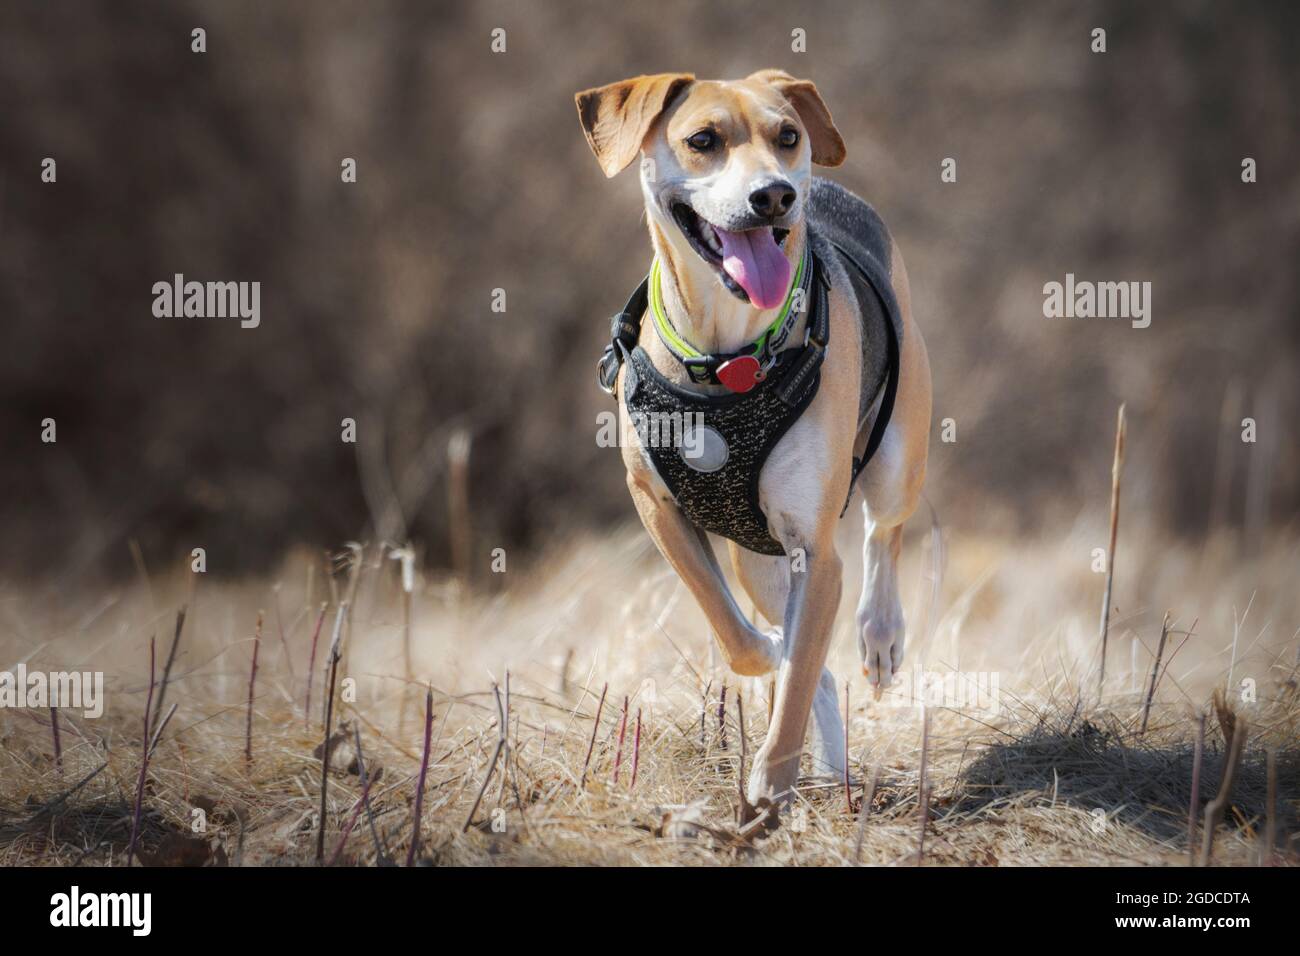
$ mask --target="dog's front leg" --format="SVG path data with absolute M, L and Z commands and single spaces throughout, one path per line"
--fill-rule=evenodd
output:
M 781 642 L 779 637 L 759 631 L 748 621 L 736 603 L 706 536 L 688 522 L 666 492 L 656 490 L 650 477 L 638 469 L 628 471 L 628 486 L 643 524 L 665 558 L 690 590 L 709 622 L 728 665 L 733 672 L 746 676 L 756 676 L 772 672 L 781 660 Z
M 785 613 L 783 652 L 777 676 L 776 696 L 768 736 L 755 757 L 747 789 L 749 802 L 756 804 L 765 799 L 780 805 L 790 800 L 796 780 L 809 714 L 819 690 L 842 586 L 842 565 L 832 543 L 833 526 L 831 522 L 810 541 L 797 535 L 786 545 L 789 550 L 800 548 L 802 570 L 792 570 L 790 594 Z

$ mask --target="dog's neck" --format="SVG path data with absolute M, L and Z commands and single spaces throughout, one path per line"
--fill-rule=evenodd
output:
M 711 354 L 736 352 L 753 343 L 773 323 L 781 308 L 762 310 L 738 298 L 724 287 L 714 270 L 698 256 L 675 226 L 652 215 L 650 222 L 652 244 L 661 264 L 661 293 L 666 316 L 678 334 L 699 352 Z M 788 235 L 782 249 L 793 268 L 802 256 L 807 235 L 805 223 L 799 223 Z M 790 341 L 802 341 L 801 329 L 796 327 Z M 650 353 L 657 367 L 662 369 L 657 350 Z

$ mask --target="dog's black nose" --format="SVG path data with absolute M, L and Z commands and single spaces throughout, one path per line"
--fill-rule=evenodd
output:
M 751 207 L 755 213 L 769 219 L 778 217 L 788 212 L 794 203 L 796 196 L 794 188 L 788 181 L 778 180 L 750 193 L 748 199 Z

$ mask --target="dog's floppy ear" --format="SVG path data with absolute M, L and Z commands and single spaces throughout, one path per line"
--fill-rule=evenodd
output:
M 754 73 L 748 79 L 754 81 L 765 82 L 777 89 L 792 105 L 809 134 L 813 163 L 824 166 L 839 166 L 846 158 L 846 147 L 814 83 L 808 80 L 798 80 L 781 70 L 769 69 Z
M 582 126 L 588 142 L 606 176 L 612 177 L 629 165 L 635 158 L 651 126 L 680 90 L 694 80 L 693 74 L 665 73 L 640 76 L 575 94 L 575 99 Z

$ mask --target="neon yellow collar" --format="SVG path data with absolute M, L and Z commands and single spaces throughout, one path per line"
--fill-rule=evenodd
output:
M 701 358 L 705 355 L 684 340 L 674 328 L 666 315 L 662 300 L 660 260 L 656 255 L 653 261 L 649 278 L 649 299 L 657 330 L 667 345 L 684 358 Z M 801 287 L 808 255 L 808 247 L 806 242 L 805 247 L 783 305 L 773 321 L 758 338 L 748 346 L 739 350 L 738 354 L 758 355 L 764 352 L 772 338 L 786 323 L 790 316 L 795 290 Z

